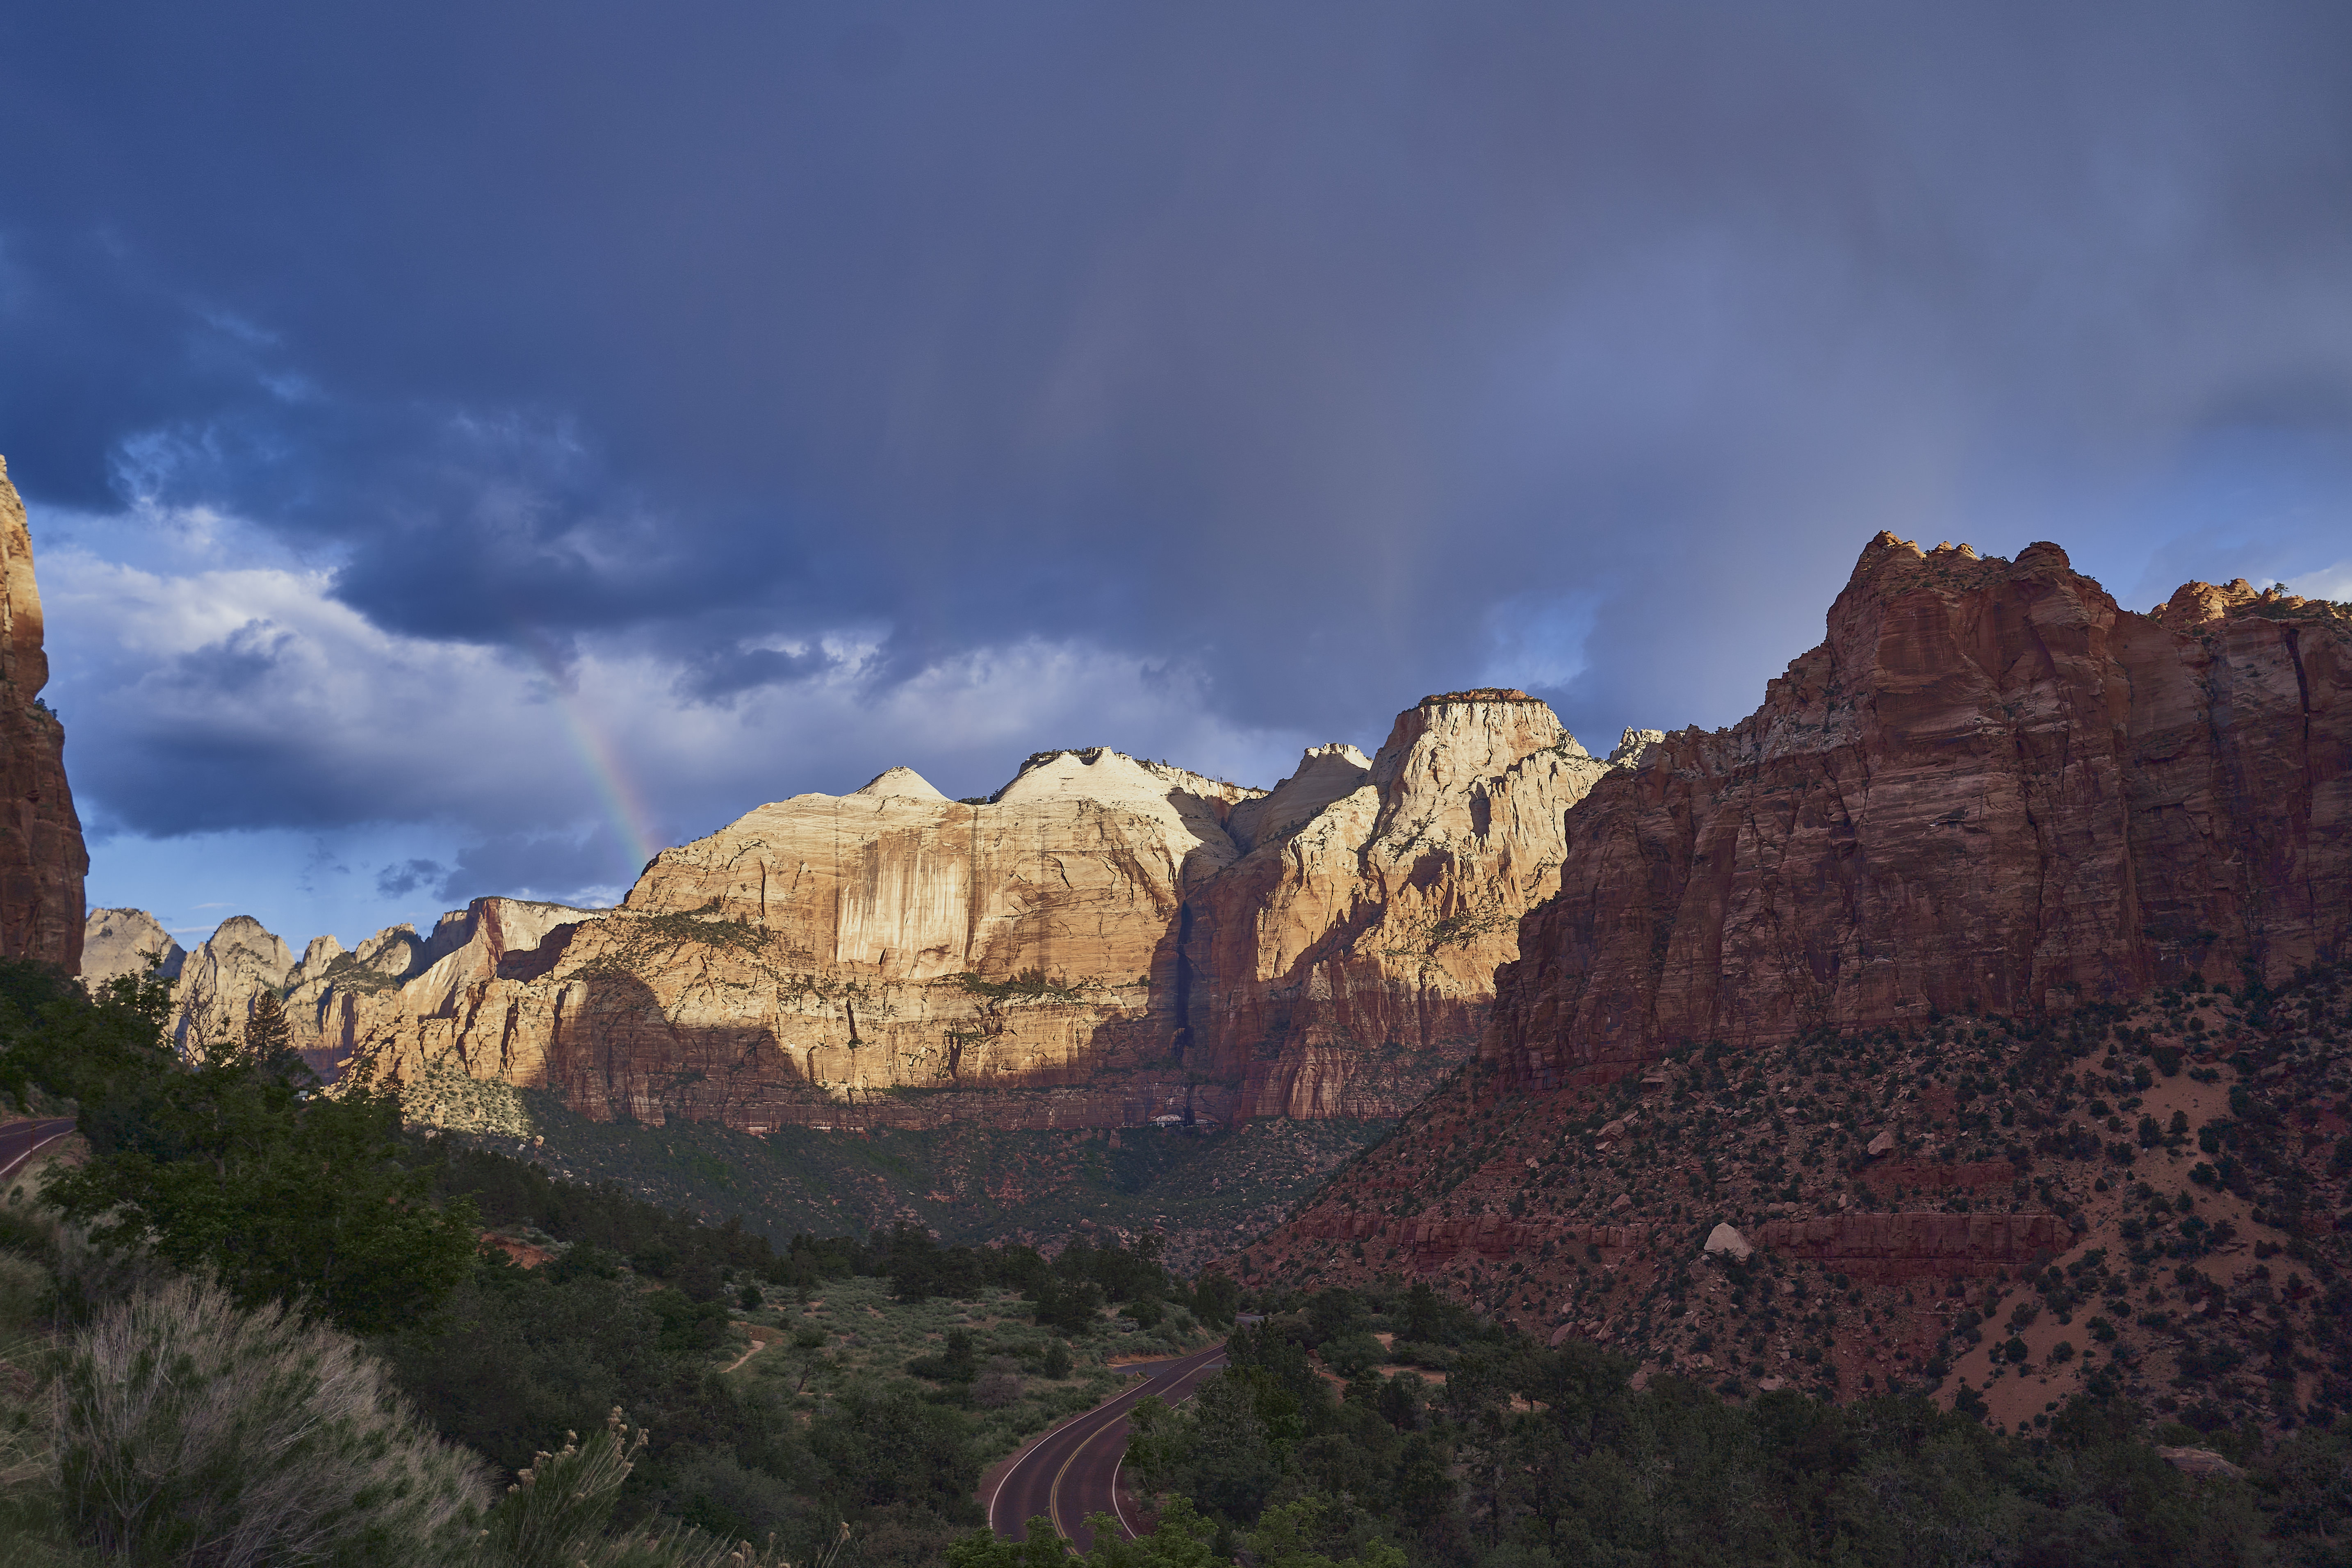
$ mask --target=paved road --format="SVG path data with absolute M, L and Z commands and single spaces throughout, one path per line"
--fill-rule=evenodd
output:
M 74 1131 L 76 1123 L 71 1118 L 16 1121 L 0 1125 L 0 1182 L 14 1176 L 24 1163 L 41 1147 Z
M 1120 1513 L 1115 1498 L 1116 1476 L 1129 1439 L 1128 1412 L 1143 1397 L 1154 1394 L 1172 1404 L 1189 1395 L 1196 1384 L 1223 1362 L 1224 1347 L 1221 1344 L 1181 1359 L 1139 1364 L 1126 1370 L 1148 1374 L 1108 1400 L 1050 1433 L 1015 1460 L 985 1500 L 992 1530 L 1012 1540 L 1025 1540 L 1027 1520 L 1044 1514 L 1083 1552 L 1091 1550 L 1092 1539 L 1083 1521 L 1089 1513 Z

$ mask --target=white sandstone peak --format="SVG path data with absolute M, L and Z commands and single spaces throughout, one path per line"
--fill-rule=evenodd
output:
M 101 909 L 91 910 L 86 919 L 81 975 L 84 984 L 94 993 L 116 976 L 142 973 L 150 954 L 160 953 L 163 959 L 162 973 L 165 979 L 177 979 L 186 957 L 185 952 L 152 913 L 139 909 Z
M 1607 759 L 1612 765 L 1627 768 L 1638 767 L 1648 752 L 1664 742 L 1665 733 L 1661 730 L 1627 728 L 1619 745 Z
M 932 802 L 946 802 L 948 797 L 908 766 L 899 765 L 889 768 L 853 794 L 856 796 L 907 798 Z
M 1236 805 L 1228 817 L 1228 829 L 1238 844 L 1247 850 L 1275 841 L 1313 819 L 1328 806 L 1365 786 L 1370 774 L 1370 762 L 1356 746 L 1342 742 L 1306 748 L 1297 771 L 1265 795 Z

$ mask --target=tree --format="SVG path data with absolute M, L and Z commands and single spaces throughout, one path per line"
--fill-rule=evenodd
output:
M 44 1196 L 68 1216 L 89 1226 L 94 1242 L 113 1251 L 145 1247 L 181 1270 L 212 1269 L 243 1307 L 275 1299 L 360 1334 L 386 1331 L 436 1308 L 471 1269 L 479 1231 L 472 1204 L 432 1205 L 430 1173 L 407 1171 L 397 1160 L 398 1110 L 390 1100 L 357 1091 L 330 1095 L 287 1047 L 283 1013 L 261 1007 L 238 1047 L 197 1064 L 180 1063 L 161 1034 L 166 997 L 159 985 L 117 981 L 107 994 L 79 1008 L 55 1001 L 10 1045 L 11 1068 L 81 1101 L 80 1130 L 93 1150 L 89 1163 L 50 1184 Z
M 803 1327 L 795 1331 L 793 1342 L 798 1373 L 793 1392 L 797 1395 L 803 1391 L 814 1367 L 820 1363 L 827 1340 L 826 1332 L 819 1327 Z
M 1433 1289 L 1424 1281 L 1416 1281 L 1408 1293 L 1405 1310 L 1407 1337 L 1417 1342 L 1435 1342 L 1441 1337 L 1443 1321 L 1441 1306 Z
M 1103 1291 L 1091 1281 L 1053 1285 L 1042 1294 L 1035 1307 L 1035 1321 L 1066 1335 L 1082 1335 L 1091 1332 L 1097 1323 L 1103 1301 Z
M 1215 1326 L 1228 1326 L 1234 1321 L 1240 1298 L 1239 1286 L 1228 1276 L 1220 1270 L 1211 1269 L 1201 1277 L 1194 1292 L 1193 1311 L 1202 1322 Z

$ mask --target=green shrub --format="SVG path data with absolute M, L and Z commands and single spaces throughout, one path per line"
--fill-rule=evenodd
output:
M 583 1443 L 573 1434 L 560 1453 L 539 1453 L 491 1511 L 476 1552 L 478 1568 L 786 1568 L 771 1542 L 764 1551 L 678 1524 L 628 1530 L 608 1538 L 604 1530 L 648 1435 L 642 1427 L 632 1431 L 616 1407 L 602 1428 Z
M 19 1254 L 0 1252 L 0 1337 L 12 1336 L 33 1329 L 46 1315 L 52 1293 L 50 1275 L 40 1265 Z
M 59 1493 L 66 1518 L 94 1546 L 137 1561 L 221 1568 L 271 1563 L 394 1563 L 446 1559 L 461 1526 L 477 1516 L 484 1488 L 476 1459 L 430 1435 L 353 1340 L 328 1328 L 303 1324 L 276 1303 L 242 1310 L 215 1285 L 180 1279 L 106 1309 L 70 1342 L 60 1373 L 55 1440 Z
M 1343 1378 L 1352 1378 L 1364 1370 L 1379 1365 L 1388 1358 L 1378 1338 L 1367 1331 L 1356 1331 L 1324 1342 L 1318 1353 L 1326 1364 Z

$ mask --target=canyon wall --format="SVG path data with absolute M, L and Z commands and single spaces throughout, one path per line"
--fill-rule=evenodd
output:
M 44 624 L 26 511 L 0 458 L 0 956 L 33 959 L 79 973 L 84 929 L 84 885 L 89 861 L 63 765 L 63 726 L 39 698 L 49 674 L 43 642 Z
M 143 973 L 152 956 L 160 962 L 160 973 L 166 980 L 177 980 L 189 955 L 154 916 L 142 910 L 101 908 L 90 910 L 86 919 L 80 973 L 83 982 L 94 994 L 115 977 Z
M 2034 543 L 2013 563 L 1946 546 L 1928 552 L 1884 532 L 1869 544 L 1828 616 L 1828 637 L 1770 683 L 1759 711 L 1729 731 L 1673 733 L 1598 788 L 1572 816 L 1559 893 L 1523 923 L 1520 959 L 1502 972 L 1484 1050 L 1526 1089 L 1611 1079 L 1682 1042 L 1784 1040 L 1814 1025 L 1855 1027 L 1921 1022 L 1937 1010 L 2013 1015 L 2126 997 L 2193 973 L 2233 981 L 2245 969 L 2274 980 L 2342 948 L 2352 893 L 2352 613 L 2274 591 L 2191 584 L 2146 616 L 2123 610 L 2053 544 Z
M 993 797 L 954 802 L 902 767 L 843 797 L 810 794 L 758 808 L 718 833 L 659 855 L 616 911 L 480 900 L 426 939 L 397 927 L 347 955 L 329 938 L 256 980 L 282 990 L 301 1047 L 365 1080 L 411 1086 L 447 1073 L 553 1090 L 591 1117 L 718 1121 L 755 1131 L 784 1124 L 1095 1128 L 1152 1121 L 1397 1115 L 1470 1055 L 1486 1019 L 1494 966 L 1515 954 L 1518 916 L 1556 887 L 1565 814 L 1612 765 L 1586 754 L 1541 702 L 1512 690 L 1433 697 L 1402 714 L 1376 758 L 1345 746 L 1315 747 L 1274 791 L 1250 789 L 1104 750 L 1038 753 Z M 218 970 L 207 948 L 251 945 L 225 926 L 184 975 Z M 184 1016 L 212 992 L 183 976 Z
M 1452 1066 L 1472 1051 L 1486 1018 L 1496 965 L 1514 956 L 1519 916 L 1556 889 L 1567 813 L 1612 767 L 1584 752 L 1544 703 L 1518 692 L 1490 689 L 1432 698 L 1403 713 L 1370 764 L 1350 749 L 1322 748 L 1266 800 L 1236 809 L 1233 832 L 1244 853 L 1185 903 L 1170 997 L 1172 1057 L 1201 1071 L 1242 1080 L 1241 1105 L 1258 1115 L 1399 1114 L 1433 1083 L 1433 1065 Z

